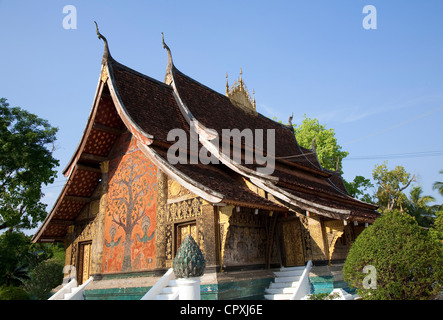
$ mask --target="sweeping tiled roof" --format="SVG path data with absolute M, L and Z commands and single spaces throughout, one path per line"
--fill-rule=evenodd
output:
M 179 181 L 195 193 L 210 202 L 228 204 L 273 211 L 299 210 L 312 212 L 332 218 L 363 222 L 373 222 L 378 215 L 375 206 L 361 202 L 349 196 L 339 173 L 325 170 L 320 166 L 314 150 L 305 149 L 299 146 L 291 129 L 267 118 L 256 112 L 246 112 L 232 104 L 229 98 L 209 88 L 181 72 L 173 64 L 169 48 L 165 45 L 168 52 L 167 83 L 161 82 L 118 63 L 111 57 L 105 37 L 105 53 L 103 57 L 101 74 L 94 101 L 82 138 L 64 172 L 68 179 L 53 208 L 34 237 L 32 241 L 61 240 L 65 236 L 68 227 L 80 213 L 86 203 L 90 202 L 93 194 L 100 182 L 100 163 L 106 160 L 111 150 L 121 134 L 127 130 L 137 139 L 140 149 L 156 165 L 173 179 Z M 257 164 L 232 163 L 221 156 L 221 149 L 216 149 L 214 156 L 220 160 L 217 164 L 170 164 L 167 158 L 167 150 L 175 141 L 168 141 L 168 133 L 173 129 L 182 129 L 186 134 L 188 147 L 191 142 L 191 118 L 203 125 L 198 130 L 214 129 L 220 136 L 223 129 L 263 129 L 265 142 L 267 129 L 275 129 L 275 171 L 270 175 L 256 174 Z M 253 184 L 271 194 L 273 201 L 260 196 L 249 189 L 245 181 Z M 199 151 L 206 143 L 201 140 L 198 144 Z M 243 150 L 249 146 L 242 145 Z

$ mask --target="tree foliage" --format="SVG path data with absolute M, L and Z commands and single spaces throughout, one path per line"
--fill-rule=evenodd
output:
M 398 300 L 431 299 L 441 292 L 443 277 L 443 249 L 442 244 L 438 242 L 424 229 L 418 226 L 417 222 L 409 215 L 395 211 L 391 211 L 384 214 L 372 225 L 363 231 L 352 245 L 345 262 L 343 270 L 344 280 L 351 286 L 357 288 L 358 295 L 364 299 L 377 300 Z M 368 275 L 363 272 L 363 268 L 368 265 L 375 267 L 376 273 L 376 288 L 372 289 L 364 286 L 364 278 Z
M 46 121 L 18 107 L 10 107 L 5 98 L 0 98 L 0 229 L 28 229 L 36 227 L 38 222 L 42 221 L 46 215 L 46 205 L 40 201 L 43 195 L 41 188 L 42 184 L 46 185 L 53 182 L 56 175 L 55 168 L 59 161 L 53 158 L 52 151 L 48 149 L 55 142 L 57 129 L 53 127 Z
M 375 166 L 373 173 L 373 178 L 377 188 L 376 195 L 381 211 L 396 209 L 403 210 L 407 198 L 403 191 L 408 188 L 413 181 L 415 181 L 415 175 L 412 175 L 406 171 L 404 167 L 400 166 L 396 166 L 393 170 L 389 170 L 387 164 L 386 160 L 383 164 Z
M 436 181 L 433 185 L 433 190 L 438 190 L 438 191 L 443 197 L 443 181 Z M 443 170 L 440 170 L 440 174 L 443 174 Z
M 53 251 L 49 244 L 33 244 L 31 241 L 29 236 L 27 236 L 21 232 L 7 231 L 0 235 L 0 286 L 22 286 L 29 278 L 29 272 L 41 262 L 53 256 Z
M 429 204 L 434 202 L 435 198 L 431 196 L 423 195 L 423 189 L 419 186 L 414 186 L 410 192 L 410 197 L 406 202 L 405 211 L 416 219 L 417 223 L 421 226 L 426 227 L 431 227 L 434 222 L 434 216 L 435 212 L 434 207 Z
M 342 168 L 342 161 L 348 154 L 348 152 L 342 150 L 342 147 L 338 143 L 336 138 L 334 128 L 326 129 L 326 126 L 319 123 L 318 118 L 311 119 L 305 115 L 301 125 L 298 126 L 291 123 L 288 125 L 292 125 L 296 139 L 299 145 L 307 149 L 311 149 L 314 141 L 316 155 L 321 166 L 326 169 L 335 171 L 337 168 L 337 161 L 341 172 Z M 273 120 L 283 124 L 283 122 L 274 117 L 273 116 Z
M 370 180 L 362 176 L 356 176 L 352 182 L 348 182 L 344 180 L 345 185 L 348 192 L 352 197 L 368 203 L 373 203 L 373 196 L 369 193 L 369 189 L 374 187 Z
M 310 149 L 315 138 L 315 147 L 318 159 L 323 168 L 335 171 L 337 168 L 337 162 L 338 162 L 340 172 L 342 169 L 342 160 L 349 154 L 347 151 L 343 151 L 341 146 L 339 145 L 335 136 L 335 131 L 331 128 L 327 129 L 325 125 L 319 123 L 318 119 L 311 119 L 305 115 L 301 125 L 293 125 L 295 134 L 297 141 L 302 147 Z
M 29 300 L 30 298 L 29 294 L 28 294 L 24 288 L 11 286 L 9 287 L 0 287 L 0 300 Z
M 44 261 L 39 264 L 31 271 L 29 277 L 31 278 L 26 282 L 24 287 L 33 299 L 45 300 L 49 298 L 50 291 L 55 288 L 62 283 L 63 279 L 63 274 L 64 262 L 58 259 L 49 259 Z

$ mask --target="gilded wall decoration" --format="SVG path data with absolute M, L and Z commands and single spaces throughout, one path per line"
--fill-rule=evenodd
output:
M 167 222 L 176 222 L 187 219 L 194 218 L 201 216 L 201 202 L 199 198 L 194 198 L 188 200 L 167 204 Z
M 158 177 L 157 179 L 158 183 L 157 192 L 157 209 L 156 218 L 157 224 L 155 240 L 155 261 L 156 269 L 161 269 L 166 267 L 166 250 L 167 245 L 166 238 L 166 204 L 168 193 L 168 177 L 163 171 L 159 170 L 157 172 Z
M 321 217 L 311 213 L 311 215 L 308 219 L 308 228 L 310 236 L 311 241 L 310 242 L 311 246 L 312 260 L 328 260 L 328 249 L 326 246 L 324 232 L 322 224 Z
M 77 266 L 78 255 L 79 249 L 79 243 L 87 241 L 90 241 L 94 239 L 96 235 L 96 225 L 95 221 L 88 220 L 88 221 L 79 222 L 75 225 L 73 225 L 71 229 L 73 234 L 72 236 L 71 253 L 70 251 L 71 257 L 71 262 L 68 264 L 72 265 Z
M 292 220 L 283 221 L 281 225 L 282 231 L 282 237 L 284 258 L 285 262 L 284 265 L 287 267 L 304 265 L 305 261 L 303 246 L 303 237 L 301 224 L 299 219 L 290 219 Z
M 131 139 L 130 134 L 126 133 L 122 135 L 118 144 L 110 158 L 109 165 L 107 203 L 105 219 L 105 242 L 103 256 L 103 272 L 124 272 L 153 269 L 155 265 L 155 244 L 154 239 L 156 224 L 156 207 L 157 195 L 156 191 L 157 177 L 157 169 L 138 149 L 134 139 Z
M 221 211 L 220 220 L 220 230 L 222 249 L 222 266 L 230 266 L 254 264 L 265 264 L 267 243 L 267 230 L 266 226 L 268 220 L 266 215 L 254 215 L 254 209 L 242 207 L 238 213 L 236 209 L 228 208 L 231 213 Z M 229 222 L 223 221 L 229 218 Z M 275 252 L 275 245 L 272 251 Z M 275 259 L 275 255 L 272 257 Z
M 172 261 L 173 257 L 173 236 L 172 225 L 167 225 L 165 229 L 166 247 L 166 260 L 168 260 Z
M 337 240 L 344 234 L 344 225 L 342 221 L 340 220 L 333 220 L 331 221 L 325 221 L 325 229 L 327 238 L 329 257 L 328 255 L 329 262 L 332 258 L 333 254 L 334 253 Z
M 305 217 L 307 216 L 301 214 L 297 214 L 298 219 L 299 218 L 301 225 L 302 236 L 303 246 L 304 251 L 305 263 L 310 260 L 312 259 L 312 254 L 311 237 L 309 231 L 309 224 L 308 217 Z

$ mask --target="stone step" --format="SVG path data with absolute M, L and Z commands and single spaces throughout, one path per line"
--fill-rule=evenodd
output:
M 267 300 L 290 300 L 292 294 L 271 294 L 267 295 L 264 295 L 264 298 Z
M 298 266 L 294 267 L 282 267 L 281 266 L 280 271 L 289 271 L 304 270 L 305 268 L 305 266 Z
M 295 282 L 274 282 L 270 284 L 269 288 L 272 289 L 284 288 L 286 287 L 290 288 L 297 287 L 298 285 L 298 281 L 293 281 Z
M 276 277 L 274 281 L 277 282 L 294 282 L 299 280 L 301 276 L 299 275 L 295 276 L 288 276 Z
M 296 290 L 298 288 L 292 287 L 285 287 L 283 288 L 271 288 L 265 289 L 265 292 L 271 294 L 293 294 Z
M 174 293 L 178 291 L 178 288 L 176 287 L 168 287 L 170 286 L 166 287 L 163 288 L 161 293 L 167 294 Z
M 65 300 L 71 296 L 72 294 L 73 293 L 77 291 L 78 291 L 78 287 L 74 287 L 72 288 L 65 293 L 64 292 L 63 299 L 61 300 Z
M 272 272 L 278 277 L 284 277 L 297 276 L 301 276 L 304 271 L 305 270 L 291 270 L 289 271 L 282 271 Z
M 168 282 L 168 286 L 171 287 L 176 287 L 177 285 L 177 281 L 175 280 L 171 280 Z
M 155 300 L 171 300 L 173 298 L 175 294 L 173 293 L 165 294 L 161 293 L 155 296 Z

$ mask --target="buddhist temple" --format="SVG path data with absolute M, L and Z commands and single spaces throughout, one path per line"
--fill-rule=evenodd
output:
M 352 242 L 367 225 L 372 223 L 379 215 L 375 206 L 352 198 L 347 192 L 339 171 L 326 170 L 319 164 L 314 147 L 309 150 L 298 145 L 291 126 L 278 123 L 256 112 L 255 96 L 251 96 L 244 82 L 242 71 L 237 81 L 229 85 L 227 76 L 225 93 L 217 92 L 179 70 L 173 62 L 171 49 L 163 42 L 167 58 L 165 78 L 159 81 L 121 64 L 112 57 L 107 39 L 97 30 L 97 35 L 105 44 L 100 74 L 92 108 L 81 139 L 63 173 L 67 180 L 52 209 L 33 238 L 33 242 L 64 242 L 66 250 L 66 266 L 75 266 L 77 281 L 81 284 L 93 275 L 93 281 L 85 291 L 85 299 L 140 299 L 172 265 L 176 253 L 186 235 L 191 234 L 200 248 L 206 261 L 205 275 L 202 281 L 202 299 L 234 299 L 260 296 L 273 279 L 272 268 L 303 266 L 310 260 L 315 264 L 327 264 L 344 260 Z M 225 140 L 226 132 L 232 135 Z M 181 137 L 171 133 L 183 133 Z M 240 139 L 234 134 L 240 132 Z

